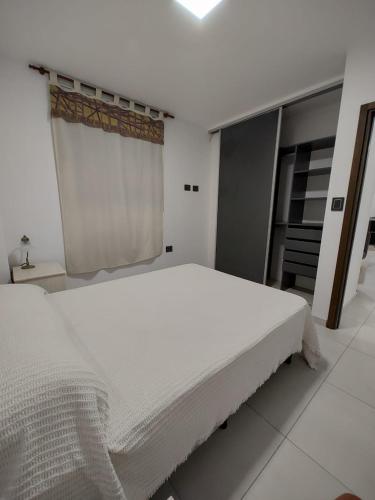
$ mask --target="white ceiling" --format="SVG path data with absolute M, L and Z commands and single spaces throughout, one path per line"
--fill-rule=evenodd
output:
M 0 0 L 0 53 L 22 61 L 41 63 L 116 92 L 163 108 L 183 119 L 198 123 L 208 129 L 233 117 L 272 101 L 343 74 L 346 50 L 363 32 L 370 29 L 375 17 L 375 0 L 225 0 L 201 21 L 197 19 L 174 0 Z

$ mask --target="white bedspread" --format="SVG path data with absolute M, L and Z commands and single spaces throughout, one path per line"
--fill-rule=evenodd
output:
M 0 498 L 6 500 L 41 498 L 48 500 L 87 499 L 124 499 L 124 493 L 109 457 L 106 439 L 106 429 L 108 421 L 108 400 L 105 386 L 90 365 L 85 362 L 59 317 L 50 305 L 42 288 L 30 285 L 0 285 Z
M 319 347 L 309 308 L 304 300 L 296 296 L 195 265 L 187 265 L 50 295 L 49 300 L 65 319 L 67 326 L 75 331 L 88 362 L 108 387 L 110 413 L 107 440 L 112 459 L 128 500 L 145 500 L 198 445 L 267 379 L 290 354 L 303 349 L 307 361 L 314 366 L 319 356 Z

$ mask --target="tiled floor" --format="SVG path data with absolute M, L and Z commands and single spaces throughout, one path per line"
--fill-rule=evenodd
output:
M 283 365 L 230 420 L 229 429 L 216 431 L 170 478 L 153 500 L 167 500 L 169 496 L 177 500 L 333 500 L 343 492 L 353 492 L 365 500 L 375 500 L 375 252 L 369 252 L 365 277 L 354 300 L 347 306 L 343 315 L 341 328 L 334 333 L 317 323 L 323 359 L 318 371 L 313 371 L 296 355 L 291 366 Z

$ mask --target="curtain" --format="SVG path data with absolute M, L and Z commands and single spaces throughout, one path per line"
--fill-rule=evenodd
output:
M 67 92 L 55 85 L 50 85 L 52 128 L 62 219 L 66 265 L 68 274 L 78 274 L 127 265 L 153 258 L 161 254 L 163 242 L 163 172 L 162 153 L 164 129 L 163 121 L 113 105 L 108 104 L 97 98 L 89 97 L 77 92 Z

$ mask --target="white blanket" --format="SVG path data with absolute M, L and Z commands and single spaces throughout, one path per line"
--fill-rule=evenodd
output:
M 108 400 L 105 386 L 91 367 L 86 363 L 60 319 L 48 302 L 42 288 L 30 285 L 0 285 L 0 498 L 5 500 L 38 498 L 66 500 L 71 499 L 124 499 L 124 493 L 109 457 L 106 439 L 106 429 L 108 421 Z
M 190 453 L 201 442 L 266 380 L 290 354 L 302 349 L 308 362 L 313 366 L 319 357 L 319 347 L 309 308 L 304 300 L 296 296 L 195 265 L 187 265 L 51 295 L 49 299 L 64 317 L 68 327 L 74 330 L 92 365 L 108 387 L 110 414 L 107 442 L 117 472 L 128 500 L 143 500 L 153 493 L 157 488 Z

